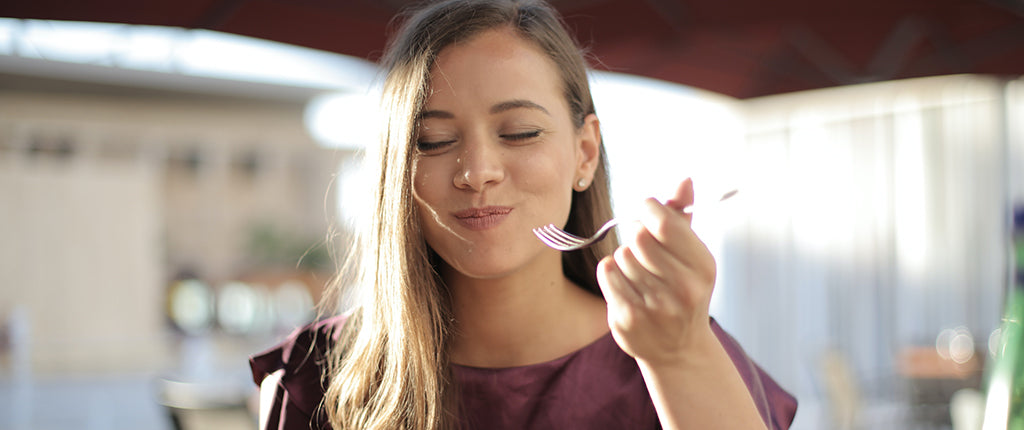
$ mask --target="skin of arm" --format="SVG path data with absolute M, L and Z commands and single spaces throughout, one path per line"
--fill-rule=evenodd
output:
M 637 360 L 660 420 L 664 429 L 766 429 L 747 388 L 721 344 L 714 337 L 706 347 L 707 352 L 690 354 L 689 358 L 676 363 L 657 364 L 642 360 Z
M 664 429 L 764 429 L 765 425 L 742 378 L 709 325 L 709 307 L 715 279 L 716 267 L 711 253 L 690 228 L 691 216 L 679 211 L 694 202 L 692 181 L 688 179 L 681 183 L 672 199 L 663 204 L 654 199 L 647 200 L 641 228 L 632 244 L 620 247 L 614 254 L 603 259 L 597 269 L 598 280 L 608 304 L 608 324 L 619 346 L 637 360 Z

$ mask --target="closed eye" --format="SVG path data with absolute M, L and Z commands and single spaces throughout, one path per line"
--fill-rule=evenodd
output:
M 536 130 L 532 131 L 520 133 L 508 134 L 499 135 L 503 139 L 515 141 L 531 139 L 535 138 L 540 136 L 542 130 Z
M 434 141 L 436 142 L 418 141 L 416 143 L 416 147 L 419 152 L 428 153 L 435 152 L 455 142 L 454 140 L 447 140 L 445 141 Z

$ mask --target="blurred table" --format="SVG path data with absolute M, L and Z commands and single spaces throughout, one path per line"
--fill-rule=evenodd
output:
M 980 354 L 975 353 L 967 360 L 961 363 L 940 355 L 933 346 L 908 347 L 899 354 L 899 374 L 907 382 L 908 396 L 912 417 L 916 424 L 941 428 L 948 428 L 952 425 L 949 405 L 954 393 L 965 388 L 980 389 L 983 366 L 982 360 L 978 358 Z

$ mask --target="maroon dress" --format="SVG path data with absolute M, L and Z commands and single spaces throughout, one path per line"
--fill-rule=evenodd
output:
M 554 429 L 661 429 L 656 413 L 636 361 L 621 350 L 609 333 L 577 351 L 552 361 L 520 367 L 493 369 L 453 365 L 453 372 L 460 394 L 464 428 L 493 430 Z M 325 386 L 322 376 L 325 354 L 345 318 L 334 317 L 298 330 L 277 346 L 250 359 L 254 381 L 259 385 L 268 374 L 284 370 L 275 394 L 267 427 L 273 429 L 330 429 L 325 412 L 320 408 Z M 788 429 L 795 415 L 797 402 L 747 356 L 737 342 L 712 319 L 711 326 L 733 361 L 751 393 L 762 417 L 769 429 Z

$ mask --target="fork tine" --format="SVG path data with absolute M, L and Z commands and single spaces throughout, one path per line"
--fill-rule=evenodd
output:
M 569 233 L 562 229 L 557 227 L 553 223 L 545 226 L 542 230 L 547 239 L 547 242 L 556 244 L 559 251 L 568 251 L 577 250 L 586 246 L 592 242 L 588 239 Z
M 543 243 L 547 246 L 556 249 L 556 250 L 561 249 L 561 245 L 552 241 L 546 237 L 543 233 L 539 231 L 540 230 L 535 228 L 534 233 L 541 241 Z
M 553 225 L 548 225 L 538 230 L 550 241 L 562 247 L 571 246 L 575 244 L 575 242 L 570 240 L 562 235 L 559 234 L 559 230 Z
M 578 245 L 582 243 L 586 242 L 586 238 L 576 236 L 569 233 L 563 230 L 552 225 L 550 225 L 546 232 L 560 239 L 568 245 Z
M 570 250 L 579 246 L 582 240 L 566 233 L 552 224 L 548 225 L 534 229 L 534 233 L 547 245 L 560 250 Z
M 541 228 L 537 228 L 533 230 L 533 231 L 536 236 L 546 245 L 557 250 L 565 250 L 565 245 L 561 243 L 556 241 L 546 233 L 546 231 Z
M 600 227 L 597 232 L 588 237 L 579 237 L 565 231 L 551 224 L 533 229 L 534 234 L 545 244 L 550 247 L 560 251 L 571 251 L 583 248 L 591 245 L 603 239 L 617 224 L 624 220 L 617 218 L 613 218 Z M 731 190 L 721 196 L 718 202 L 726 200 L 730 198 L 736 194 L 738 190 Z M 682 209 L 681 212 L 686 213 L 691 213 L 697 208 L 693 204 Z
M 567 232 L 553 224 L 549 224 L 542 227 L 535 228 L 533 232 L 540 240 L 548 246 L 561 251 L 572 251 L 586 247 L 603 238 L 609 229 L 617 223 L 614 219 L 607 223 L 592 236 L 588 237 L 580 237 Z

